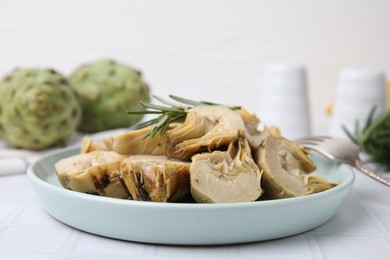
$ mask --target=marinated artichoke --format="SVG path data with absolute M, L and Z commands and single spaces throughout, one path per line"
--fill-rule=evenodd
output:
M 131 110 L 143 110 L 144 108 L 140 105 L 140 101 L 149 101 L 149 88 L 142 78 L 140 72 L 128 66 L 116 62 L 112 60 L 100 60 L 95 62 L 81 66 L 74 71 L 69 79 L 71 84 L 81 98 L 81 104 L 83 109 L 82 120 L 78 129 L 85 132 L 93 132 L 122 127 L 127 127 L 136 123 L 142 118 L 142 115 L 127 115 L 124 111 Z
M 104 151 L 95 151 L 90 153 L 76 155 L 59 161 L 55 165 L 55 167 L 59 181 L 63 187 L 70 190 L 92 194 L 96 194 L 108 197 L 127 199 L 128 198 L 132 198 L 122 179 L 120 169 L 121 162 L 124 160 L 124 157 L 114 152 Z
M 165 156 L 136 155 L 124 160 L 121 169 L 123 179 L 134 200 L 161 202 L 171 202 L 179 200 L 189 194 L 189 181 L 189 170 L 190 164 L 188 163 L 177 161 L 167 159 Z
M 338 185 L 329 182 L 326 180 L 316 175 L 310 174 L 317 168 L 307 155 L 307 151 L 295 143 L 279 136 L 275 136 L 271 134 L 264 139 L 257 152 L 257 164 L 263 173 L 262 180 L 262 186 L 264 189 L 264 196 L 270 199 L 276 199 L 301 196 L 326 190 Z
M 90 151 L 99 150 L 114 151 L 122 155 L 164 155 L 166 147 L 166 139 L 165 135 L 158 135 L 153 138 L 145 138 L 145 135 L 151 131 L 154 126 L 149 126 L 144 128 L 136 130 L 133 130 L 113 136 L 108 137 L 101 140 L 94 140 L 87 136 L 83 137 L 81 152 L 85 153 Z
M 51 69 L 16 69 L 3 78 L 0 84 L 0 127 L 3 134 L 3 138 L 12 146 L 20 148 L 33 149 L 37 150 L 64 143 L 69 136 L 74 132 L 80 120 L 81 114 L 81 109 L 77 95 L 69 85 L 64 77 L 59 73 Z
M 127 157 L 118 154 L 112 151 L 92 151 L 88 153 L 75 155 L 59 161 L 55 164 L 56 173 L 61 184 L 64 188 L 80 192 L 116 198 L 160 202 L 176 201 L 189 194 L 189 163 L 169 160 L 164 156 L 138 155 Z
M 245 136 L 247 139 L 252 149 L 256 149 L 260 144 L 262 140 L 262 132 L 258 130 L 258 129 L 260 122 L 259 118 L 254 114 L 248 112 L 245 108 L 241 107 L 240 108 L 240 109 L 233 110 L 239 114 L 244 122 L 245 128 Z
M 237 141 L 231 143 L 227 151 L 215 151 L 211 153 L 204 153 L 193 156 L 190 169 L 191 187 L 191 193 L 194 199 L 198 202 L 218 203 L 239 202 L 245 202 L 254 201 L 259 198 L 262 193 L 262 189 L 260 185 L 261 173 L 258 167 L 252 158 L 250 146 L 244 137 L 240 137 Z
M 239 131 L 245 129 L 245 125 L 243 120 L 239 114 L 228 108 L 223 106 L 197 106 L 190 109 L 183 124 L 171 130 L 166 131 L 167 144 L 166 155 L 168 157 L 183 160 L 189 160 L 194 154 L 206 151 L 212 151 L 221 147 L 227 146 L 238 138 Z

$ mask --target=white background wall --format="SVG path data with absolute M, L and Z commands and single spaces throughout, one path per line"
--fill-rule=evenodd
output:
M 263 68 L 269 62 L 282 61 L 303 63 L 307 68 L 313 117 L 312 124 L 314 132 L 325 132 L 329 120 L 324 111 L 328 103 L 333 100 L 340 70 L 345 67 L 361 67 L 378 68 L 390 73 L 390 0 L 320 0 L 316 1 L 294 0 L 163 0 L 159 1 L 131 0 L 70 0 L 52 1 L 46 0 L 24 1 L 0 0 L 0 75 L 4 74 L 16 66 L 51 66 L 68 75 L 77 64 L 103 57 L 110 57 L 129 64 L 142 70 L 154 93 L 164 97 L 170 93 L 190 98 L 242 105 L 255 112 L 258 108 Z

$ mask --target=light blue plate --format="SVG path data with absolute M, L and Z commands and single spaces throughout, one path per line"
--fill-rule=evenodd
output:
M 354 175 L 352 170 L 349 166 L 336 164 L 328 160 L 318 157 L 313 158 L 318 168 L 318 174 L 333 182 L 340 182 L 340 185 L 324 192 L 301 197 L 277 200 L 240 203 L 217 204 L 167 203 L 145 202 L 116 199 L 90 195 L 63 189 L 59 183 L 53 165 L 59 160 L 78 153 L 79 149 L 74 147 L 64 149 L 50 154 L 42 158 L 29 168 L 27 174 L 43 206 L 51 216 L 68 225 L 81 230 L 95 234 L 113 238 L 140 242 L 183 245 L 210 245 L 240 243 L 274 239 L 301 233 L 317 227 L 328 221 L 339 209 L 350 191 L 354 180 Z

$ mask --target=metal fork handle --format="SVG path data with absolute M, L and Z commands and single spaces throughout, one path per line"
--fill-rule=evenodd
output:
M 384 176 L 380 174 L 372 169 L 360 159 L 359 158 L 355 160 L 355 166 L 358 170 L 372 178 L 388 186 L 390 186 L 390 178 Z

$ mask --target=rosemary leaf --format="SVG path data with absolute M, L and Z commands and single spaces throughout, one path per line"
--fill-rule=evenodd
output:
M 167 127 L 168 129 L 169 122 L 165 124 L 164 124 L 160 130 L 159 132 L 160 136 L 163 136 L 166 131 Z
M 179 114 L 175 116 L 172 116 L 171 121 L 169 122 L 174 122 L 179 121 L 185 118 L 186 114 L 187 113 L 183 114 L 185 113 L 181 114 Z
M 173 107 L 183 107 L 178 104 L 175 104 L 167 100 L 157 96 L 153 95 L 154 98 L 160 102 L 166 105 Z
M 155 135 L 160 129 L 160 127 L 156 127 L 158 126 L 154 127 L 150 133 L 149 134 L 149 135 L 152 139 Z
M 364 128 L 366 129 L 370 127 L 372 123 L 374 116 L 376 108 L 376 106 L 374 106 L 371 110 L 368 117 L 366 121 L 365 127 Z
M 352 134 L 345 126 L 346 125 L 342 125 L 342 128 L 346 134 L 352 141 L 353 143 L 358 144 L 357 140 L 356 139 Z
M 126 111 L 127 114 L 133 115 L 137 115 L 142 114 L 142 115 L 147 114 L 161 114 L 165 113 L 162 111 L 155 111 L 146 110 L 142 111 Z
M 154 137 L 157 132 L 163 130 L 161 129 L 166 129 L 167 126 L 169 122 L 169 115 L 165 114 L 158 118 L 158 121 L 156 125 L 152 131 L 151 132 L 150 137 Z
M 204 103 L 196 101 L 195 101 L 188 99 L 172 95 L 169 95 L 170 98 L 181 103 L 193 106 L 197 106 L 204 105 Z
M 157 118 L 153 119 L 152 119 L 148 121 L 142 122 L 144 123 L 139 123 L 133 126 L 133 129 L 141 129 L 146 127 L 157 123 L 159 119 Z
M 146 108 L 152 109 L 164 112 L 180 112 L 178 113 L 185 111 L 181 108 L 175 107 L 169 107 L 157 105 L 149 103 L 140 102 L 140 104 Z

